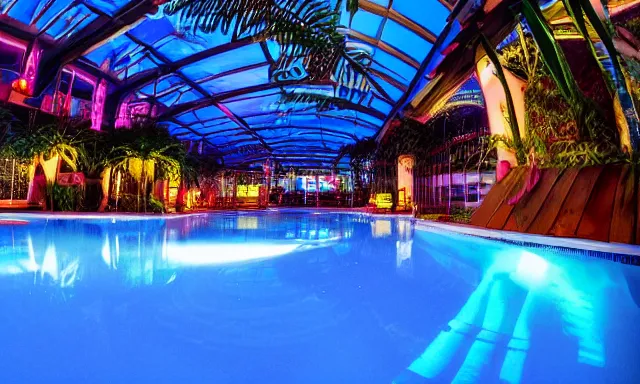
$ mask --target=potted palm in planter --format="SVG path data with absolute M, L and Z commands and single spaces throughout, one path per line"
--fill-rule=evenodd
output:
M 84 130 L 67 120 L 62 120 L 56 124 L 49 124 L 38 126 L 17 126 L 10 133 L 7 142 L 16 157 L 22 159 L 32 161 L 31 179 L 32 178 L 30 195 L 45 195 L 45 209 L 54 210 L 58 205 L 66 209 L 78 209 L 77 201 L 73 204 L 68 201 L 76 199 L 82 194 L 70 191 L 63 190 L 57 181 L 62 167 L 76 173 L 78 160 L 81 155 L 81 149 L 84 139 Z M 62 205 L 56 203 L 56 197 L 65 200 Z M 42 173 L 36 177 L 36 169 L 40 169 Z
M 125 173 L 131 176 L 136 185 L 135 202 L 134 210 L 147 212 L 151 192 L 150 188 L 156 179 L 176 179 L 180 176 L 181 166 L 184 162 L 185 151 L 183 146 L 177 139 L 173 138 L 165 128 L 153 120 L 140 123 L 128 130 L 117 130 L 112 138 L 114 146 L 111 151 L 107 162 L 115 172 Z

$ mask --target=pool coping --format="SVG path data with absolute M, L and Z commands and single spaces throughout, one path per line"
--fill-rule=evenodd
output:
M 585 239 L 562 237 L 556 237 L 501 230 L 493 230 L 460 223 L 446 223 L 416 218 L 410 213 L 375 213 L 360 209 L 349 209 L 335 210 L 319 208 L 275 208 L 270 211 L 317 212 L 329 213 L 358 214 L 378 218 L 399 219 L 410 220 L 414 225 L 415 229 L 427 232 L 443 232 L 515 245 L 527 248 L 540 249 L 562 252 L 564 256 L 586 260 L 598 259 L 633 266 L 640 266 L 640 246 L 622 243 L 606 242 Z
M 610 243 L 584 239 L 560 237 L 555 237 L 500 230 L 494 230 L 462 224 L 453 224 L 431 221 L 415 219 L 416 226 L 431 229 L 439 229 L 454 233 L 519 244 L 555 247 L 578 250 L 634 256 L 640 256 L 640 246 L 621 243 Z

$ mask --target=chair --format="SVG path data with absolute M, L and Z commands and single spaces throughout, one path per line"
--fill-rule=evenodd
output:
M 376 194 L 375 199 L 375 209 L 377 210 L 390 211 L 393 205 L 393 201 L 391 193 L 379 193 L 381 194 Z

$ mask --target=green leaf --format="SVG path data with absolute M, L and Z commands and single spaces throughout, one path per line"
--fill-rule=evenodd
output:
M 534 38 L 540 50 L 543 60 L 559 90 L 566 100 L 580 100 L 584 98 L 567 62 L 564 53 L 555 38 L 552 31 L 542 13 L 537 1 L 523 0 L 523 14 Z

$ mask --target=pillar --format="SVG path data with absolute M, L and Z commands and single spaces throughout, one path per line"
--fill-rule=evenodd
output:
M 506 95 L 499 79 L 494 73 L 495 69 L 486 55 L 477 63 L 476 72 L 483 94 L 489 122 L 490 131 L 492 135 L 505 135 L 511 138 L 511 132 L 510 127 L 507 122 L 508 118 Z M 526 87 L 526 83 L 515 76 L 503 67 L 505 75 L 513 101 L 521 138 L 526 137 L 525 118 L 525 111 L 524 94 Z M 516 156 L 514 151 L 506 148 L 498 148 L 497 153 L 498 161 L 508 161 L 512 167 L 517 165 Z
M 316 184 L 315 190 L 316 194 L 316 207 L 319 207 L 319 175 L 317 172 L 315 176 Z
M 398 171 L 397 173 L 398 177 L 398 190 L 405 189 L 405 201 L 400 201 L 400 196 L 399 198 L 398 205 L 402 205 L 406 202 L 408 204 L 414 201 L 413 198 L 413 191 L 414 185 L 413 170 L 415 163 L 415 157 L 412 155 L 401 155 L 398 159 L 398 165 L 397 163 Z
M 95 89 L 93 97 L 92 110 L 92 124 L 91 129 L 98 131 L 101 130 L 104 112 L 105 101 L 106 97 L 107 89 L 107 82 L 103 79 L 98 82 L 98 83 Z
M 237 172 L 234 171 L 233 176 L 233 181 L 232 200 L 232 205 L 234 209 L 237 208 Z
M 37 38 L 29 47 L 27 53 L 27 58 L 24 65 L 22 69 L 21 78 L 22 79 L 26 80 L 28 94 L 32 95 L 36 84 L 38 69 L 42 55 L 42 50 L 40 47 Z

